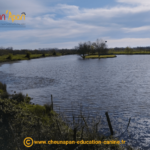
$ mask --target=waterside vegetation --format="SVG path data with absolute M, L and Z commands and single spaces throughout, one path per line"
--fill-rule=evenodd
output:
M 87 58 L 92 58 L 90 59 L 98 58 L 113 58 L 118 56 L 114 55 L 102 55 L 99 57 L 99 55 L 88 55 L 84 57 Z
M 56 48 L 52 49 L 50 48 L 46 49 L 42 49 L 36 50 L 38 49 L 32 50 L 23 49 L 21 50 L 13 50 L 13 48 L 11 47 L 6 48 L 0 47 L 0 62 L 4 62 L 20 60 L 27 60 L 36 58 L 49 57 L 56 56 L 69 55 L 76 54 L 80 55 L 83 59 L 88 58 L 112 58 L 117 56 L 115 55 L 135 55 L 150 54 L 150 47 L 142 47 L 132 48 L 128 46 L 129 47 L 123 48 L 108 48 L 108 47 L 106 43 L 108 42 L 101 39 L 97 39 L 94 43 L 90 42 L 90 41 L 82 43 L 79 43 L 79 45 L 74 47 L 73 49 L 58 49 Z
M 90 140 L 101 141 L 105 141 L 118 140 L 110 136 L 106 137 L 98 132 L 99 131 L 100 119 L 94 121 L 91 127 L 87 122 L 87 120 L 81 113 L 76 120 L 74 115 L 72 117 L 72 121 L 67 120 L 62 113 L 58 114 L 53 109 L 53 102 L 46 104 L 42 106 L 31 103 L 31 98 L 27 95 L 25 96 L 20 93 L 18 94 L 10 95 L 6 98 L 1 95 L 6 92 L 6 84 L 0 83 L 0 91 L 1 89 L 0 98 L 0 112 L 1 116 L 0 129 L 0 144 L 2 149 L 9 150 L 24 150 L 28 148 L 23 145 L 23 140 L 27 137 L 31 137 L 35 141 L 51 140 L 56 141 L 79 141 L 84 140 L 88 141 Z M 77 150 L 75 149 L 82 150 L 94 150 L 98 149 L 109 150 L 115 149 L 116 150 L 125 150 L 125 147 L 117 144 L 67 144 L 69 145 L 61 144 L 35 144 L 30 148 L 33 150 L 41 150 L 54 149 L 58 150 L 62 149 L 67 150 Z M 128 146 L 127 150 L 132 150 L 132 148 Z
M 134 55 L 139 54 L 137 55 L 146 54 L 150 54 L 150 49 L 148 48 L 132 48 L 128 46 L 125 48 L 110 48 L 108 52 L 108 54 L 123 55 Z
M 117 56 L 115 55 L 111 55 L 107 52 L 109 51 L 106 44 L 107 41 L 102 41 L 104 40 L 97 39 L 96 42 L 91 43 L 90 41 L 82 43 L 79 43 L 79 45 L 75 47 L 75 48 L 80 56 L 84 59 L 91 58 L 112 58 Z
M 16 61 L 19 60 L 26 60 L 38 58 L 47 57 L 57 56 L 61 56 L 61 53 L 57 52 L 58 53 L 54 53 L 56 55 L 52 55 L 54 54 L 52 53 L 44 54 L 46 53 L 38 54 L 33 54 L 29 52 L 25 53 L 27 54 L 15 54 L 17 55 L 10 54 L 4 55 L 0 55 L 0 62 Z

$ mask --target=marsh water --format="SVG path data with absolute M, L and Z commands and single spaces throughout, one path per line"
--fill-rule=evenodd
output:
M 92 118 L 101 117 L 101 122 L 100 131 L 106 135 L 110 134 L 105 115 L 105 112 L 108 111 L 115 134 L 121 140 L 123 139 L 126 143 L 135 147 L 139 147 L 142 149 L 149 149 L 150 145 L 150 55 L 120 55 L 115 58 L 99 59 L 91 59 L 83 60 L 77 55 L 67 55 L 69 56 L 51 57 L 14 62 L 12 63 L 8 63 L 0 64 L 0 81 L 7 84 L 7 90 L 11 95 L 15 90 L 17 93 L 21 92 L 28 95 L 33 98 L 32 103 L 43 105 L 50 102 L 51 93 L 53 96 L 54 106 L 54 110 L 58 112 L 63 112 L 70 119 L 73 114 L 77 116 L 81 110 L 85 116 L 89 116 Z M 129 120 L 131 118 L 130 124 L 127 131 L 125 131 Z

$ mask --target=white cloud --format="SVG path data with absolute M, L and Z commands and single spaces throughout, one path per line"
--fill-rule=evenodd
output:
M 16 0 L 11 1 L 9 0 L 4 0 L 6 1 L 1 1 L 0 8 L 0 14 L 5 14 L 7 9 L 9 11 L 14 15 L 21 14 L 23 12 L 25 12 L 27 16 L 31 16 L 38 15 L 42 13 L 48 12 L 49 9 L 42 3 L 38 0 L 29 0 L 23 1 L 25 0 L 18 0 L 20 1 Z
M 126 32 L 138 32 L 150 30 L 150 26 L 141 26 L 143 27 L 131 28 L 121 28 Z
M 60 4 L 59 4 L 55 7 L 51 8 L 52 10 L 56 12 L 56 11 L 60 10 L 58 11 L 61 11 L 66 14 L 71 14 L 76 15 L 74 14 L 79 14 L 79 7 L 74 5 Z
M 20 1 L 14 0 L 13 2 L 9 0 L 1 1 L 0 10 L 0 14 L 6 13 L 6 8 L 14 14 L 18 14 L 22 12 L 26 12 L 26 19 L 21 21 L 26 24 L 26 30 L 6 31 L 2 31 L 0 35 L 0 40 L 1 38 L 2 43 L 6 43 L 6 45 L 2 45 L 7 47 L 7 45 L 15 47 L 19 47 L 25 46 L 26 47 L 31 46 L 31 48 L 44 47 L 52 47 L 60 47 L 60 45 L 65 46 L 65 44 L 76 46 L 71 44 L 76 43 L 77 39 L 84 39 L 81 41 L 91 40 L 108 36 L 113 37 L 120 34 L 123 39 L 118 39 L 116 40 L 110 39 L 110 42 L 108 42 L 108 46 L 114 45 L 117 46 L 121 43 L 127 47 L 129 41 L 134 43 L 140 39 L 134 39 L 124 38 L 128 36 L 123 35 L 123 33 L 133 33 L 146 31 L 150 31 L 150 26 L 142 25 L 138 27 L 131 27 L 133 28 L 126 27 L 126 23 L 119 24 L 119 21 L 125 22 L 124 17 L 126 17 L 134 15 L 134 17 L 138 17 L 138 14 L 145 12 L 150 12 L 150 2 L 146 0 L 144 1 L 135 0 L 131 1 L 127 0 L 116 0 L 120 5 L 117 4 L 115 7 L 107 7 L 92 9 L 88 8 L 80 9 L 79 6 L 63 4 L 58 4 L 53 7 L 49 5 L 47 5 L 42 2 L 38 0 L 29 0 L 25 1 L 21 0 Z M 134 5 L 123 5 L 126 4 L 136 4 Z M 17 22 L 15 23 L 20 23 L 19 19 Z M 124 44 L 122 43 L 124 39 Z M 142 20 L 139 21 L 142 22 Z M 147 40 L 147 39 L 141 41 Z
M 88 20 L 93 19 L 91 20 L 95 19 L 99 19 L 98 18 L 100 19 L 102 18 L 109 19 L 115 17 L 126 15 L 135 14 L 139 13 L 146 12 L 150 11 L 150 7 L 147 5 L 145 6 L 142 5 L 133 7 L 122 6 L 118 6 L 110 8 L 105 8 L 89 9 L 84 9 L 77 13 L 78 14 L 72 15 L 68 15 L 67 18 L 71 19 Z
M 135 4 L 146 5 L 150 5 L 150 1 L 148 0 L 142 0 L 144 1 L 140 0 L 115 0 L 118 2 L 122 3 Z
M 47 30 L 41 29 L 32 29 L 24 30 L 17 31 L 19 30 L 13 31 L 9 31 L 1 32 L 0 37 L 0 39 L 5 39 L 5 38 L 13 40 L 18 40 L 14 38 L 16 37 L 17 38 L 25 37 L 25 36 L 29 37 L 33 37 L 34 36 L 39 38 L 39 39 L 43 37 L 55 38 L 60 37 L 67 38 L 69 36 L 76 36 L 88 33 L 94 32 L 98 34 L 101 34 L 109 30 L 108 28 L 95 26 L 86 25 L 74 23 L 71 24 L 71 21 L 70 24 L 71 25 L 65 27 L 65 20 L 64 22 L 59 21 L 58 23 L 63 23 L 58 25 L 60 26 L 56 26 L 58 27 L 51 30 L 52 29 L 45 29 Z
M 102 36 L 102 34 L 109 31 L 109 29 L 105 27 L 96 26 L 85 24 L 79 24 L 72 21 L 68 21 L 60 20 L 56 21 L 51 19 L 50 21 L 54 24 L 50 25 L 56 28 L 50 29 L 52 28 L 42 29 L 43 28 L 38 29 L 18 30 L 9 31 L 5 31 L 1 32 L 0 36 L 0 40 L 1 40 L 3 44 L 6 43 L 6 45 L 2 45 L 7 47 L 8 42 L 12 47 L 17 48 L 19 44 L 21 48 L 24 44 L 22 43 L 28 43 L 26 46 L 26 47 L 30 45 L 29 43 L 33 43 L 38 42 L 36 46 L 41 47 L 46 47 L 42 45 L 44 44 L 49 45 L 50 48 L 52 44 L 54 47 L 54 43 L 64 43 L 62 42 L 66 43 L 71 41 L 71 39 L 74 40 L 83 37 L 85 38 L 86 37 L 90 39 L 91 37 L 95 37 Z M 58 44 L 56 44 L 56 47 L 59 47 Z M 66 22 L 69 25 L 67 26 L 66 27 Z M 71 46 L 75 46 L 77 45 L 73 45 Z M 42 20 L 41 24 L 43 22 Z M 87 39 L 83 40 L 84 41 Z
M 130 46 L 131 47 L 135 47 L 140 46 L 138 47 L 143 46 L 149 46 L 150 40 L 150 38 L 127 38 L 117 39 L 113 39 L 109 38 L 108 41 L 108 43 L 109 47 L 113 47 L 111 48 L 118 47 L 125 47 Z

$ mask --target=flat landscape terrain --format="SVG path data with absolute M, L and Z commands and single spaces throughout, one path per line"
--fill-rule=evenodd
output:
M 0 62 L 14 61 L 17 60 L 27 60 L 30 58 L 26 57 L 26 54 L 15 54 L 17 55 L 12 55 L 12 59 L 8 59 L 9 55 L 1 55 L 0 58 Z M 39 58 L 43 57 L 43 54 L 31 54 L 30 59 Z M 45 54 L 45 57 L 55 56 L 54 55 L 50 54 Z M 61 56 L 61 53 L 56 53 L 56 56 Z

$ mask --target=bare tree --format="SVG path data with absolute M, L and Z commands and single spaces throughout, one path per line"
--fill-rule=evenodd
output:
M 78 50 L 78 54 L 84 59 L 85 59 L 85 56 L 88 52 L 89 47 L 87 43 L 85 42 L 86 43 L 81 44 L 83 43 L 79 43 L 79 46 L 77 46 L 74 48 Z
M 106 50 L 106 41 L 105 41 L 98 39 L 97 38 L 96 42 L 91 43 L 90 41 L 82 43 L 79 43 L 79 46 L 76 46 L 75 48 L 78 52 L 79 55 L 84 59 L 86 54 L 88 54 L 89 56 L 90 52 L 92 52 L 93 55 L 95 53 L 95 49 L 98 53 L 100 59 L 100 55 L 103 54 L 107 53 L 108 50 Z
M 104 54 L 105 53 L 106 45 L 105 41 L 98 39 L 97 39 L 95 44 L 94 42 L 94 46 L 95 46 L 98 53 L 99 58 L 101 57 L 99 56 L 103 53 Z
M 91 48 L 92 44 L 89 40 L 87 43 L 87 48 L 88 46 L 87 50 L 88 56 L 90 54 L 91 50 L 92 46 Z
M 96 43 L 94 41 L 91 46 L 91 53 L 94 54 L 96 49 Z

